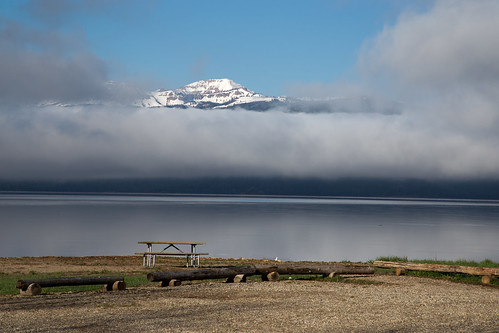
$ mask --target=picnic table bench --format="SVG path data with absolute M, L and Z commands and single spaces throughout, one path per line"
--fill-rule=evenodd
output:
M 173 242 L 143 241 L 139 241 L 138 244 L 147 244 L 147 251 L 135 253 L 137 255 L 143 255 L 143 266 L 150 268 L 154 267 L 155 265 L 156 256 L 186 256 L 186 267 L 192 266 L 193 267 L 200 267 L 200 255 L 207 255 L 210 253 L 204 253 L 196 252 L 196 245 L 205 245 L 205 242 Z M 153 245 L 166 245 L 163 250 L 159 251 L 153 251 Z M 190 252 L 185 252 L 180 249 L 181 245 L 190 245 Z M 169 252 L 164 252 L 169 249 L 171 248 L 177 251 Z

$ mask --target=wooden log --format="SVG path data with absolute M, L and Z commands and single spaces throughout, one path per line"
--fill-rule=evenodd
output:
M 234 283 L 245 283 L 247 279 L 246 275 L 242 274 L 239 274 L 235 276 L 233 280 Z
M 290 264 L 286 263 L 284 264 L 255 264 L 255 268 L 258 274 L 266 275 L 271 272 L 276 272 L 280 274 L 311 274 L 324 275 L 328 276 L 329 274 L 334 272 L 336 275 L 341 274 L 374 274 L 374 268 L 368 265 L 358 264 L 323 264 L 325 265 L 317 264 Z
M 120 276 L 114 276 L 110 277 L 67 277 L 59 278 L 37 279 L 18 280 L 16 284 L 16 288 L 26 291 L 29 285 L 34 283 L 39 284 L 41 288 L 48 287 L 67 286 L 90 285 L 96 285 L 100 284 L 107 285 L 113 285 L 117 281 L 124 281 L 124 278 Z
M 115 291 L 126 290 L 126 283 L 123 281 L 115 281 L 112 285 L 108 284 L 106 285 L 107 287 L 105 288 L 109 291 Z
M 309 264 L 263 264 L 261 265 L 222 267 L 188 270 L 165 272 L 152 272 L 147 275 L 148 280 L 151 282 L 169 281 L 175 279 L 181 281 L 185 281 L 211 279 L 218 279 L 225 278 L 229 282 L 233 282 L 237 275 L 249 276 L 254 275 L 261 275 L 263 281 L 268 281 L 267 274 L 274 272 L 277 274 L 324 274 L 329 275 L 330 273 L 341 274 L 374 274 L 374 268 L 368 265 L 352 264 L 337 264 L 331 265 Z M 169 283 L 165 283 L 161 285 L 166 285 Z
M 481 282 L 484 284 L 490 284 L 491 282 L 491 276 L 485 275 L 483 277 L 482 275 Z
M 266 281 L 275 282 L 279 281 L 280 277 L 279 273 L 276 271 L 275 271 L 268 273 L 266 276 Z
M 40 295 L 42 289 L 40 285 L 36 283 L 32 283 L 28 285 L 28 286 L 25 290 L 21 289 L 20 290 L 20 294 L 23 295 L 27 295 L 31 296 Z
M 175 286 L 179 286 L 181 285 L 181 281 L 176 279 L 172 279 L 174 280 L 170 280 L 169 285 L 169 286 L 173 287 Z
M 407 270 L 430 271 L 450 273 L 461 273 L 473 275 L 488 276 L 499 276 L 499 268 L 476 267 L 468 266 L 453 265 L 433 264 L 422 263 L 404 262 L 376 261 L 372 264 L 376 267 L 383 268 L 402 268 Z
M 230 267 L 222 267 L 201 269 L 166 272 L 152 272 L 147 275 L 147 279 L 151 282 L 155 282 L 171 280 L 175 279 L 181 281 L 186 281 L 210 279 L 233 278 L 237 275 L 243 274 L 244 275 L 254 275 L 256 271 L 254 266 L 232 266 Z
M 226 283 L 245 283 L 247 279 L 246 275 L 242 274 L 237 274 L 239 275 L 229 277 L 226 279 Z
M 405 275 L 406 273 L 406 269 L 404 268 L 398 267 L 397 266 L 395 270 L 396 276 L 398 276 Z
M 173 287 L 182 285 L 180 280 L 173 279 L 171 280 L 166 280 L 160 281 L 160 286 L 163 287 Z

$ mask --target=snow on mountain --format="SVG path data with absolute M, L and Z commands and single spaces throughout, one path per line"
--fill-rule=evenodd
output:
M 222 109 L 234 109 L 239 108 L 251 111 L 260 111 L 277 110 L 290 113 L 364 113 L 399 114 L 403 108 L 400 103 L 362 96 L 356 97 L 335 97 L 314 99 L 306 98 L 278 97 L 266 96 L 255 92 L 229 79 L 209 79 L 195 82 L 174 90 L 168 90 L 160 89 L 150 93 L 144 98 L 142 93 L 131 86 L 114 82 L 110 82 L 105 85 L 102 95 L 104 98 L 79 102 L 67 103 L 59 101 L 46 101 L 38 105 L 42 107 L 104 107 L 120 105 L 132 105 L 136 107 L 157 108 L 173 108 Z
M 187 85 L 181 88 L 173 90 L 166 90 L 160 89 L 151 93 L 149 97 L 142 100 L 140 104 L 144 107 L 192 108 L 207 109 L 215 109 L 240 107 L 252 109 L 257 106 L 265 109 L 274 102 L 281 102 L 286 98 L 278 97 L 271 97 L 256 93 L 229 79 L 211 79 L 198 81 Z

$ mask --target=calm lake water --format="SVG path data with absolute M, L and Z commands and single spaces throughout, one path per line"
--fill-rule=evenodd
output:
M 207 242 L 197 251 L 210 252 L 210 256 L 228 258 L 278 258 L 284 260 L 363 261 L 389 255 L 406 256 L 410 258 L 491 260 L 499 261 L 499 201 L 464 201 L 330 198 L 181 196 L 26 195 L 0 194 L 0 256 L 62 256 L 129 255 L 147 249 L 137 241 L 188 241 Z

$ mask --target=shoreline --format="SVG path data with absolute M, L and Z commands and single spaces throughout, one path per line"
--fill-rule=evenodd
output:
M 258 332 L 264 328 L 269 331 L 360 332 L 398 331 L 409 332 L 499 332 L 499 288 L 411 276 L 396 276 L 391 273 L 349 278 L 342 280 L 327 279 L 319 280 L 283 279 L 276 282 L 263 282 L 257 279 L 241 283 L 225 283 L 221 281 L 188 281 L 178 286 L 160 287 L 158 283 L 150 283 L 117 291 L 107 292 L 102 290 L 86 291 L 44 292 L 37 296 L 8 295 L 0 297 L 1 331 L 133 332 L 142 331 L 167 332 L 218 332 L 227 331 Z M 0 258 L 0 276 L 19 276 L 23 271 L 26 275 L 63 272 L 68 276 L 102 272 L 142 276 L 151 270 L 143 267 L 141 256 L 93 256 L 89 257 L 30 257 Z M 202 267 L 275 262 L 267 259 L 232 259 L 204 258 L 201 262 Z M 183 270 L 184 258 L 160 258 L 156 271 Z
M 166 332 L 215 332 L 230 331 L 255 332 L 265 330 L 280 332 L 290 331 L 339 332 L 377 332 L 381 331 L 426 332 L 499 332 L 499 288 L 494 288 L 412 276 L 396 276 L 391 274 L 358 277 L 366 283 L 351 283 L 327 281 L 295 280 L 283 280 L 276 282 L 264 282 L 250 279 L 245 283 L 226 283 L 219 281 L 208 281 L 201 283 L 187 283 L 172 287 L 160 287 L 157 283 L 110 292 L 100 291 L 46 293 L 36 296 L 9 295 L 1 297 L 0 310 L 2 317 L 0 331 L 131 332 L 143 331 Z M 99 261 L 89 262 L 85 265 L 78 265 L 78 259 L 104 259 L 100 257 L 72 257 L 73 261 L 57 257 L 62 267 L 79 267 L 79 272 L 103 267 Z M 107 257 L 123 270 L 123 257 Z M 172 268 L 176 270 L 180 267 L 161 265 L 161 269 Z M 131 269 L 137 268 L 137 258 L 133 261 Z M 21 260 L 36 260 L 36 258 L 17 258 Z

